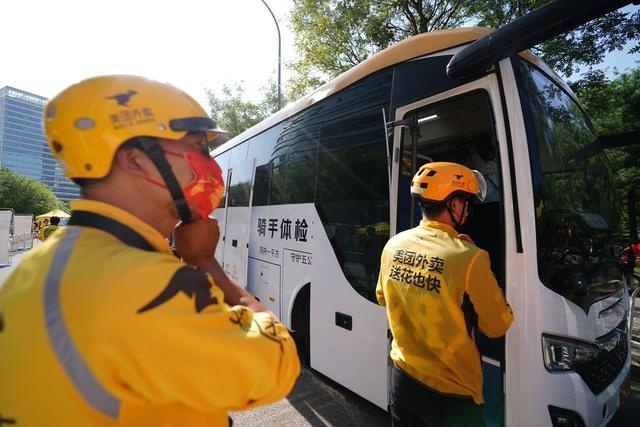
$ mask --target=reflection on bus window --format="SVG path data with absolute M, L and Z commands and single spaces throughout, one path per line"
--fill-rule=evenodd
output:
M 382 248 L 389 237 L 389 227 L 388 216 L 389 209 L 387 168 L 382 116 L 379 109 L 373 109 L 343 120 L 328 123 L 323 126 L 321 134 L 316 195 L 316 202 L 325 226 L 329 226 L 332 236 L 330 240 L 337 257 L 341 262 L 344 274 L 356 291 L 370 300 L 375 301 L 375 290 L 380 256 Z
M 617 261 L 615 257 L 618 249 L 613 243 L 619 239 L 619 219 L 615 213 L 619 210 L 611 189 L 613 185 L 608 163 L 602 153 L 576 157 L 577 152 L 591 144 L 597 143 L 596 136 L 583 112 L 570 96 L 544 74 L 526 61 L 520 60 L 517 67 L 522 84 L 521 95 L 524 113 L 531 118 L 526 120 L 534 190 L 539 276 L 545 286 L 564 295 L 583 307 L 587 307 L 594 298 L 601 298 L 600 292 L 607 294 L 619 283 L 620 274 L 616 267 Z M 598 292 L 592 285 L 604 284 Z M 584 301 L 583 295 L 592 295 Z

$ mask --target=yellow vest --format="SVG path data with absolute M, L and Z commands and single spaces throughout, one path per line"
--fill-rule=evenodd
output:
M 480 356 L 474 341 L 473 324 L 476 316 L 479 329 L 490 338 L 504 335 L 513 320 L 513 314 L 502 293 L 491 270 L 488 252 L 457 238 L 457 232 L 446 224 L 423 220 L 418 227 L 398 234 L 388 241 L 382 253 L 380 273 L 376 293 L 379 304 L 386 306 L 389 324 L 394 338 L 390 355 L 395 364 L 404 371 L 427 386 L 442 393 L 472 397 L 477 404 L 483 403 L 482 390 L 482 376 Z
M 37 235 L 36 237 L 40 240 L 44 241 L 45 240 L 56 231 L 60 227 L 56 225 L 48 225 L 42 229 Z
M 268 313 L 255 313 L 244 307 L 230 307 L 223 302 L 224 296 L 209 275 L 189 267 L 173 256 L 166 240 L 152 227 L 124 211 L 110 205 L 93 201 L 72 201 L 72 210 L 96 213 L 125 225 L 139 234 L 151 246 L 145 250 L 125 244 L 113 235 L 96 228 L 72 225 L 65 227 L 30 252 L 0 288 L 0 416 L 22 426 L 227 426 L 227 411 L 245 409 L 279 400 L 289 393 L 299 373 L 300 367 L 294 343 L 287 330 Z

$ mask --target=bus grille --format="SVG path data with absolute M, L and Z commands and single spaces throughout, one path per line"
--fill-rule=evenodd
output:
M 616 377 L 622 369 L 626 360 L 628 352 L 626 334 L 616 331 L 617 344 L 611 350 L 601 349 L 598 354 L 593 360 L 578 367 L 575 370 L 585 382 L 591 391 L 596 395 L 602 392 Z

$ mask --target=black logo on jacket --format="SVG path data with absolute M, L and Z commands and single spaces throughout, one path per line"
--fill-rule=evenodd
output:
M 13 425 L 17 423 L 16 419 L 10 418 L 4 418 L 0 412 L 0 425 L 7 424 Z
M 176 272 L 164 290 L 150 302 L 138 310 L 138 313 L 146 312 L 159 306 L 170 300 L 180 292 L 182 292 L 194 300 L 195 306 L 195 311 L 199 313 L 208 306 L 218 304 L 217 298 L 212 296 L 210 292 L 211 284 L 209 281 L 208 276 L 204 273 L 185 266 L 176 271 Z

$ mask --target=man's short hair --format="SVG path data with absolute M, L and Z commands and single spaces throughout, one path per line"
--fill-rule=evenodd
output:
M 422 200 L 418 199 L 418 203 L 420 207 L 422 214 L 428 218 L 431 218 L 439 215 L 444 212 L 449 201 L 455 198 L 468 199 L 466 200 L 471 201 L 475 196 L 469 193 L 462 191 L 455 191 L 448 196 L 444 201 L 440 202 L 429 202 Z
M 445 203 L 431 203 L 420 200 L 419 199 L 418 203 L 422 213 L 423 217 L 431 218 L 440 215 L 445 209 Z
M 60 218 L 55 216 L 52 216 L 50 219 L 50 224 L 53 225 L 58 225 L 60 221 Z

